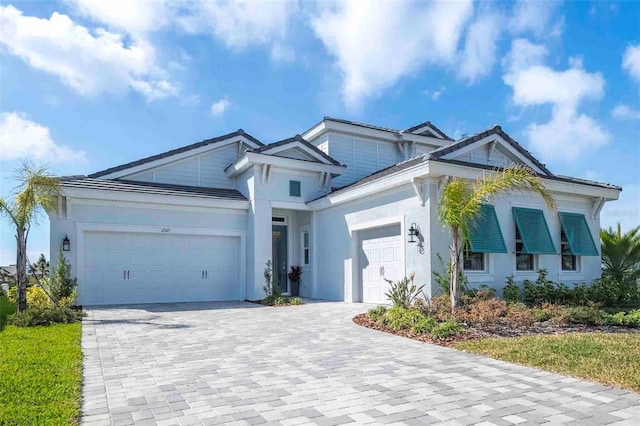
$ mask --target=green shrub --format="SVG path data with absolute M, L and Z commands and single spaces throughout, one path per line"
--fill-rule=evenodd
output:
M 520 295 L 520 289 L 516 283 L 512 275 L 507 277 L 504 288 L 502 290 L 502 297 L 506 303 L 518 303 L 522 302 L 522 298 Z
M 408 309 L 401 306 L 394 306 L 386 312 L 382 318 L 382 323 L 396 330 L 410 329 L 421 320 L 426 317 L 421 312 L 416 309 Z
M 303 303 L 302 299 L 299 297 L 295 297 L 290 299 L 290 304 L 293 305 L 302 305 Z
M 455 336 L 463 331 L 461 325 L 454 321 L 445 321 L 447 322 L 440 323 L 433 327 L 430 333 L 432 337 L 438 339 L 442 339 Z
M 26 310 L 8 317 L 8 323 L 19 327 L 23 327 L 46 326 L 57 323 L 71 323 L 80 321 L 83 315 L 82 313 L 69 308 L 61 307 L 54 307 L 43 309 L 35 308 L 29 308 Z
M 288 299 L 285 297 L 278 296 L 273 299 L 273 304 L 277 306 L 282 306 L 288 304 Z
M 553 317 L 552 313 L 545 309 L 541 308 L 536 308 L 538 309 L 534 309 L 534 318 L 536 322 L 543 322 L 548 321 Z
M 600 311 L 597 307 L 593 306 L 582 306 L 578 307 L 573 307 L 567 308 L 569 315 L 569 323 L 575 324 L 594 325 L 598 325 L 602 323 Z
M 58 263 L 55 268 L 52 275 L 49 286 L 49 291 L 52 299 L 56 302 L 62 301 L 64 300 L 66 304 L 71 304 L 75 303 L 75 297 L 72 301 L 68 301 L 75 293 L 77 286 L 77 281 L 75 278 L 71 278 L 71 266 L 64 256 L 62 249 L 60 249 Z
M 438 323 L 433 317 L 426 316 L 421 319 L 415 324 L 413 325 L 412 330 L 415 333 L 430 333 L 433 329 Z
M 637 328 L 640 327 L 640 309 L 627 312 L 618 312 L 614 314 L 610 314 L 605 312 L 601 312 L 601 317 L 604 324 L 611 325 L 631 327 Z
M 384 280 L 390 284 L 390 289 L 385 295 L 391 302 L 393 306 L 400 306 L 408 309 L 420 295 L 425 285 L 419 287 L 414 284 L 414 274 L 412 274 L 408 277 L 406 277 L 396 282 L 386 279 Z
M 538 272 L 538 277 L 535 282 L 526 279 L 523 283 L 523 300 L 525 304 L 539 306 L 546 302 L 555 303 L 557 294 L 555 284 L 551 281 L 547 279 L 548 271 L 544 269 L 540 269 Z
M 385 306 L 381 305 L 377 306 L 377 307 L 369 309 L 368 312 L 369 317 L 374 321 L 377 321 L 386 313 L 387 309 Z

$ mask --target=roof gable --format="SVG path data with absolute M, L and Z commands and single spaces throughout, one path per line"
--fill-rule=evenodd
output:
M 110 168 L 88 175 L 89 177 L 94 178 L 102 177 L 105 178 L 116 178 L 141 172 L 150 168 L 161 166 L 174 161 L 181 160 L 190 156 L 200 154 L 217 148 L 223 145 L 231 143 L 240 142 L 252 149 L 264 146 L 261 142 L 241 129 L 237 131 L 214 138 L 209 139 L 179 148 L 131 162 Z
M 340 165 L 340 163 L 301 137 L 301 134 L 296 136 L 251 150 L 253 152 L 262 154 L 271 155 L 294 159 L 318 162 L 325 164 Z M 294 156 L 290 155 L 294 152 L 298 155 Z
M 524 164 L 530 167 L 538 173 L 549 176 L 553 176 L 550 170 L 517 142 L 502 130 L 501 126 L 494 126 L 484 131 L 449 144 L 433 151 L 429 153 L 429 157 L 435 159 L 455 160 L 466 154 L 477 150 L 486 145 L 486 149 L 488 161 L 478 163 L 485 165 L 496 166 L 499 164 L 490 164 L 491 156 L 496 148 L 497 150 L 512 162 Z M 469 159 L 463 160 L 469 162 Z
M 429 121 L 424 122 L 409 128 L 403 131 L 406 132 L 426 136 L 437 137 L 435 138 L 450 140 L 454 140 L 443 132 L 432 123 Z

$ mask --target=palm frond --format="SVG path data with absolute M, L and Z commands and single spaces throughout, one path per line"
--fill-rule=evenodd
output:
M 16 178 L 21 183 L 16 189 L 16 198 L 14 210 L 14 214 L 15 222 L 21 226 L 24 227 L 37 222 L 39 215 L 43 210 L 48 211 L 57 211 L 58 207 L 58 201 L 62 194 L 58 179 L 52 174 L 46 166 L 36 166 L 29 162 L 24 161 L 16 171 Z

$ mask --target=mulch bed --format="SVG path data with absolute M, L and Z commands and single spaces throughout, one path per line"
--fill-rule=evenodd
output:
M 531 335 L 558 335 L 572 333 L 586 333 L 593 332 L 616 333 L 640 333 L 640 330 L 626 327 L 613 326 L 561 325 L 546 323 L 535 323 L 530 326 L 517 326 L 502 324 L 495 324 L 487 326 L 479 326 L 463 325 L 464 329 L 462 333 L 452 337 L 444 339 L 435 339 L 428 333 L 414 333 L 410 330 L 397 330 L 372 320 L 366 312 L 353 317 L 353 322 L 361 326 L 425 342 L 445 346 L 450 346 L 457 342 L 471 340 L 486 338 L 507 337 L 517 337 Z
M 272 303 L 268 303 L 264 300 L 245 300 L 245 302 L 246 302 L 263 305 L 263 306 L 278 307 L 299 306 L 300 306 L 304 303 L 300 304 L 293 304 L 289 302 L 288 303 L 280 304 L 277 305 Z

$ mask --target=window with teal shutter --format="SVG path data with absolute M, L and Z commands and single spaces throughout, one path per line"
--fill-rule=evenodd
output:
M 522 240 L 523 248 L 522 252 L 528 254 L 557 254 L 551 236 L 543 211 L 539 209 L 517 207 L 513 207 L 512 211 L 516 225 Z
M 479 215 L 470 227 L 468 239 L 471 251 L 477 253 L 508 253 L 499 224 L 494 206 L 487 204 L 481 205 Z
M 577 213 L 559 212 L 559 215 L 563 231 L 566 236 L 572 254 L 578 256 L 598 256 L 599 254 L 585 217 L 581 214 Z

